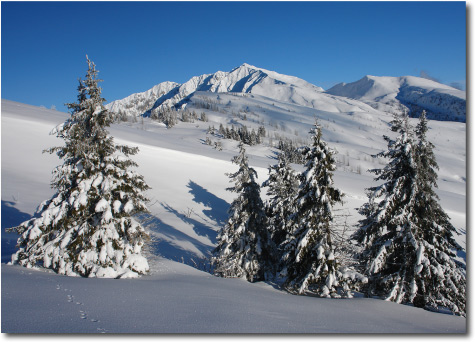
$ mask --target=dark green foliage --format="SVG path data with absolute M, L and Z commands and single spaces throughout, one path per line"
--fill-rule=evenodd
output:
M 239 154 L 233 158 L 233 163 L 239 165 L 239 171 L 228 175 L 235 186 L 226 189 L 239 194 L 233 202 L 229 210 L 229 219 L 225 226 L 218 235 L 218 245 L 214 251 L 212 261 L 215 268 L 215 274 L 225 277 L 245 277 L 249 282 L 264 280 L 273 275 L 276 261 L 276 251 L 267 228 L 267 220 L 264 209 L 264 205 L 260 197 L 260 188 L 256 181 L 257 175 L 254 169 L 249 166 L 243 143 L 241 141 Z
M 270 198 L 266 205 L 266 213 L 269 220 L 269 230 L 275 245 L 279 247 L 286 239 L 288 232 L 287 222 L 288 218 L 294 211 L 294 199 L 299 185 L 298 178 L 284 154 L 280 153 L 278 157 L 278 164 L 269 167 L 269 177 L 262 185 L 268 187 L 267 194 Z
M 343 194 L 333 186 L 333 172 L 335 168 L 335 163 L 332 152 L 321 138 L 322 134 L 320 126 L 316 123 L 313 132 L 313 144 L 304 150 L 306 171 L 301 175 L 300 184 L 295 200 L 295 213 L 289 217 L 289 232 L 286 240 L 283 244 L 283 261 L 285 269 L 282 273 L 286 276 L 285 288 L 293 293 L 303 294 L 309 292 L 326 297 L 332 297 L 351 296 L 350 291 L 351 282 L 359 277 L 354 273 L 350 274 L 341 268 L 340 262 L 336 254 L 333 239 L 333 216 L 332 207 L 337 203 L 341 203 Z

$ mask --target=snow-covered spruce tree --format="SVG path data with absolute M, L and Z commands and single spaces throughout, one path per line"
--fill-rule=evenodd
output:
M 290 229 L 288 237 L 283 246 L 283 262 L 284 268 L 281 274 L 286 276 L 284 287 L 291 293 L 303 294 L 310 292 L 323 297 L 350 297 L 352 285 L 364 279 L 357 273 L 349 274 L 345 268 L 341 266 L 335 251 L 332 228 L 333 218 L 332 207 L 337 203 L 341 203 L 343 194 L 333 186 L 333 172 L 336 168 L 333 153 L 322 139 L 321 128 L 317 122 L 312 130 L 313 136 L 313 144 L 304 150 L 306 170 L 301 174 L 300 184 L 295 201 L 295 213 L 290 216 Z
M 269 230 L 272 240 L 278 249 L 287 236 L 287 220 L 294 208 L 293 205 L 295 196 L 299 185 L 298 178 L 290 164 L 285 153 L 281 152 L 278 156 L 278 163 L 269 167 L 269 177 L 262 185 L 267 188 L 267 194 L 270 198 L 266 204 L 266 214 L 268 218 Z
M 377 175 L 375 181 L 383 181 L 383 184 L 368 189 L 368 201 L 360 209 L 360 213 L 365 217 L 360 223 L 360 229 L 355 232 L 354 238 L 364 246 L 360 258 L 364 265 L 369 281 L 365 292 L 367 296 L 376 296 L 399 303 L 408 303 L 431 310 L 436 310 L 440 307 L 449 308 L 454 314 L 465 315 L 465 289 L 466 283 L 465 272 L 461 264 L 454 260 L 455 255 L 453 250 L 460 248 L 452 236 L 455 229 L 451 224 L 448 217 L 438 203 L 438 198 L 433 189 L 436 185 L 437 175 L 436 171 L 437 165 L 433 151 L 433 145 L 426 140 L 427 122 L 424 113 L 421 117 L 415 137 L 406 113 L 392 121 L 392 130 L 400 134 L 394 139 L 384 136 L 388 144 L 388 150 L 380 152 L 377 156 L 389 158 L 389 162 L 384 169 L 370 170 Z
M 439 198 L 433 189 L 437 187 L 437 173 L 438 167 L 433 150 L 434 145 L 427 140 L 426 134 L 428 130 L 426 114 L 423 110 L 416 128 L 416 134 L 418 141 L 416 148 L 416 155 L 418 167 L 418 187 L 419 191 L 416 195 L 415 208 L 417 215 L 417 225 L 420 230 L 416 235 L 419 249 L 418 259 L 416 283 L 417 291 L 413 300 L 414 305 L 437 311 L 438 307 L 445 307 L 457 314 L 465 315 L 466 291 L 466 276 L 465 267 L 453 258 L 457 257 L 453 251 L 462 249 L 454 239 L 453 234 L 457 232 L 454 226 L 450 223 L 450 219 L 439 203 Z
M 251 282 L 265 280 L 273 276 L 274 272 L 275 258 L 276 251 L 267 228 L 267 220 L 263 203 L 260 196 L 260 187 L 256 181 L 257 175 L 256 171 L 248 165 L 248 159 L 245 153 L 244 143 L 240 142 L 238 155 L 231 160 L 240 167 L 238 171 L 228 175 L 235 186 L 226 189 L 238 194 L 236 199 L 231 204 L 228 221 L 218 235 L 218 244 L 213 253 L 212 261 L 216 275 L 224 277 L 242 277 Z
M 148 236 L 139 222 L 134 219 L 135 214 L 146 212 L 146 199 L 142 192 L 148 189 L 143 177 L 129 169 L 138 165 L 128 157 L 137 153 L 139 149 L 121 145 L 116 145 L 106 129 L 113 121 L 112 114 L 105 109 L 94 63 L 88 59 L 88 69 L 85 81 L 79 80 L 78 101 L 67 105 L 72 115 L 52 133 L 65 140 L 63 146 L 50 148 L 44 152 L 55 153 L 63 160 L 63 164 L 54 169 L 52 186 L 56 191 L 54 196 L 40 205 L 35 217 L 10 230 L 21 234 L 18 243 L 19 250 L 12 258 L 13 262 L 28 267 L 42 266 L 53 269 L 60 274 L 89 277 L 133 277 L 147 272 L 149 267 L 146 258 L 140 253 Z

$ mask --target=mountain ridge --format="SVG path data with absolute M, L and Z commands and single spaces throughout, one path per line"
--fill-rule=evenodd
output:
M 168 109 L 185 104 L 187 98 L 193 93 L 197 91 L 207 91 L 216 93 L 229 92 L 250 93 L 255 86 L 263 82 L 266 88 L 273 89 L 280 85 L 287 84 L 294 87 L 305 87 L 317 91 L 323 92 L 322 88 L 313 85 L 296 77 L 279 74 L 275 72 L 253 66 L 244 62 L 242 65 L 233 69 L 229 72 L 218 71 L 212 74 L 205 74 L 193 77 L 183 84 L 172 82 L 163 82 L 144 92 L 132 94 L 124 99 L 113 101 L 106 106 L 113 112 L 119 113 L 127 111 L 134 116 L 151 114 L 149 113 L 156 108 L 163 109 Z M 267 93 L 261 90 L 256 93 Z
M 466 97 L 464 92 L 437 82 L 413 76 L 390 77 L 386 76 L 374 76 L 368 75 L 355 82 L 338 84 L 326 91 L 322 88 L 297 77 L 282 74 L 244 63 L 228 72 L 220 71 L 210 74 L 204 74 L 192 77 L 183 84 L 168 81 L 160 83 L 145 92 L 132 94 L 124 99 L 116 100 L 106 105 L 109 110 L 123 116 L 149 116 L 154 112 L 160 112 L 172 109 L 183 109 L 195 92 L 226 93 L 250 93 L 327 112 L 364 112 L 373 113 L 377 110 L 389 113 L 400 112 L 407 108 L 412 116 L 417 116 L 423 109 L 427 111 L 430 119 L 466 122 Z
M 387 112 L 399 111 L 402 107 L 407 107 L 413 116 L 417 116 L 418 112 L 425 110 L 429 113 L 428 117 L 432 119 L 441 120 L 457 121 L 466 122 L 466 93 L 462 91 L 435 81 L 413 76 L 402 76 L 398 77 L 384 76 L 373 76 L 367 75 L 359 80 L 351 83 L 340 83 L 329 89 L 325 92 L 338 96 L 342 96 L 361 101 L 368 104 L 374 108 Z

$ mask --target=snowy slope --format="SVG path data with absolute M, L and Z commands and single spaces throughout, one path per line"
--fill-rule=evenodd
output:
M 373 185 L 372 178 L 365 170 L 382 166 L 380 161 L 369 156 L 386 147 L 382 135 L 387 133 L 391 116 L 373 109 L 369 112 L 335 112 L 318 110 L 254 94 L 232 94 L 196 92 L 189 98 L 188 109 L 206 112 L 209 122 L 180 123 L 171 130 L 150 119 L 113 125 L 110 130 L 117 142 L 140 147 L 140 153 L 133 158 L 139 165 L 139 171 L 152 188 L 147 194 L 151 200 L 148 224 L 153 240 L 150 249 L 151 275 L 135 280 L 122 280 L 66 278 L 43 271 L 35 271 L 5 264 L 15 249 L 15 235 L 3 233 L 5 229 L 30 218 L 38 204 L 53 195 L 49 186 L 52 170 L 59 162 L 55 156 L 42 154 L 42 150 L 62 143 L 48 134 L 54 126 L 64 121 L 68 114 L 2 100 L 2 332 L 400 332 L 465 332 L 465 319 L 372 299 L 332 300 L 289 295 L 264 283 L 250 284 L 238 279 L 220 279 L 198 270 L 207 268 L 206 258 L 215 245 L 217 232 L 223 226 L 233 194 L 225 190 L 229 183 L 225 173 L 235 171 L 236 166 L 229 161 L 237 151 L 237 142 L 212 136 L 211 140 L 222 141 L 223 150 L 219 151 L 203 143 L 209 126 L 229 125 L 265 126 L 267 133 L 265 144 L 248 147 L 250 165 L 257 170 L 260 183 L 266 179 L 268 165 L 275 162 L 275 150 L 267 145 L 281 136 L 305 142 L 315 117 L 319 118 L 323 128 L 323 139 L 338 150 L 335 183 L 346 195 L 343 209 L 352 215 L 350 223 L 354 224 L 359 218 L 355 210 L 365 202 L 364 189 Z M 461 235 L 455 238 L 464 248 L 466 240 L 466 137 L 466 125 L 462 123 L 430 121 L 428 138 L 436 144 L 435 152 L 440 167 L 438 193 L 444 207 Z M 203 101 L 214 104 L 216 110 L 200 108 Z
M 163 82 L 142 93 L 136 93 L 129 96 L 120 101 L 116 101 L 109 104 L 109 109 L 114 112 L 119 113 L 124 112 L 137 114 L 143 113 L 153 107 L 156 102 L 161 103 L 168 100 L 177 94 L 180 86 L 180 84 L 172 82 Z
M 241 279 L 218 278 L 187 266 L 162 259 L 158 265 L 160 272 L 135 280 L 128 280 L 71 278 L 15 266 L 2 266 L 2 333 L 206 333 L 408 333 L 464 333 L 466 329 L 466 319 L 432 312 L 380 300 L 360 298 L 335 300 L 290 295 L 264 283 L 251 284 Z
M 198 91 L 204 91 L 216 93 L 249 93 L 268 97 L 274 100 L 295 104 L 332 112 L 371 111 L 370 107 L 361 102 L 337 97 L 324 93 L 322 88 L 309 83 L 296 77 L 284 75 L 264 69 L 255 67 L 245 63 L 229 72 L 219 71 L 213 74 L 206 74 L 194 77 L 182 85 L 169 82 L 162 83 L 145 92 L 134 94 L 124 99 L 111 102 L 107 106 L 110 110 L 116 113 L 136 116 L 145 114 L 149 115 L 152 110 L 158 110 L 168 108 L 185 106 L 191 95 Z M 167 93 L 153 91 L 157 88 L 170 90 Z
M 328 94 L 332 94 L 362 101 L 378 109 L 388 111 L 398 111 L 401 105 L 407 106 L 411 109 L 424 109 L 428 111 L 431 119 L 466 122 L 466 94 L 465 92 L 434 81 L 422 78 L 410 76 L 398 77 L 388 77 L 366 76 L 358 81 L 351 83 L 341 83 L 326 91 Z

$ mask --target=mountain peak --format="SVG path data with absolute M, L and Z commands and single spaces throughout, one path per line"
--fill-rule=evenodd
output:
M 220 71 L 210 74 L 206 74 L 192 78 L 183 84 L 165 82 L 158 85 L 146 92 L 134 94 L 124 99 L 112 102 L 107 106 L 112 111 L 126 113 L 133 116 L 148 115 L 170 108 L 182 108 L 189 103 L 196 92 L 223 93 L 250 93 L 283 102 L 287 102 L 330 112 L 371 111 L 375 109 L 385 112 L 399 111 L 401 107 L 426 109 L 430 113 L 431 117 L 440 120 L 448 120 L 465 121 L 465 93 L 445 85 L 421 78 L 408 76 L 400 77 L 387 77 L 367 75 L 355 82 L 346 84 L 341 83 L 326 91 L 298 77 L 286 75 L 253 66 L 246 62 L 228 72 Z
M 243 63 L 240 67 L 252 68 L 255 69 L 256 67 L 247 63 Z
M 219 71 L 215 73 L 193 77 L 182 85 L 171 82 L 163 82 L 146 92 L 133 94 L 124 99 L 114 101 L 107 105 L 110 110 L 116 112 L 127 112 L 134 116 L 151 114 L 153 110 L 157 110 L 174 107 L 179 108 L 186 104 L 196 91 L 204 91 L 218 93 L 232 92 L 239 93 L 251 93 L 294 103 L 300 103 L 304 97 L 304 93 L 320 93 L 324 90 L 297 77 L 280 74 L 276 72 L 256 67 L 247 63 L 243 64 L 228 72 Z M 301 104 L 306 105 L 305 101 Z
M 244 63 L 239 66 L 232 69 L 230 72 L 231 73 L 237 70 L 264 70 L 262 69 L 257 67 L 249 64 L 248 63 Z

